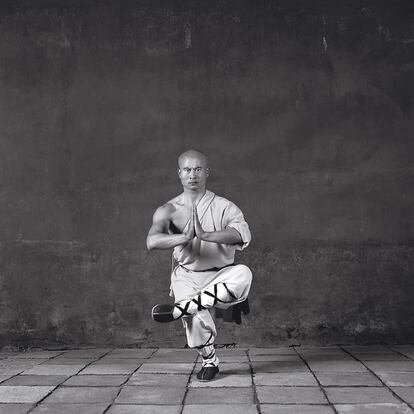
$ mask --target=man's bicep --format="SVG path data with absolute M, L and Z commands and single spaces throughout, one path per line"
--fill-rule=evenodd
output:
M 170 219 L 165 207 L 163 206 L 157 209 L 154 214 L 153 217 L 152 225 L 150 229 L 148 234 L 151 235 L 159 233 L 163 233 L 167 235 L 170 222 Z

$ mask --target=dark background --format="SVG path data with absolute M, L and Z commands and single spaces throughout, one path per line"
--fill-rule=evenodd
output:
M 177 154 L 192 146 L 209 154 L 212 171 L 209 189 L 238 203 L 251 226 L 254 242 L 238 259 L 251 267 L 255 278 L 250 297 L 252 311 L 241 327 L 221 322 L 218 342 L 257 345 L 354 342 L 414 342 L 414 245 L 413 194 L 414 22 L 412 1 L 166 1 L 4 1 L 0 3 L 0 345 L 102 344 L 183 346 L 186 342 L 181 324 L 157 325 L 149 318 L 152 305 L 168 300 L 170 253 L 146 251 L 145 240 L 155 208 L 181 191 L 176 174 Z

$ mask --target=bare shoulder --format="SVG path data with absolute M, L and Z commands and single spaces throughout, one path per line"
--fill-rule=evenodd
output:
M 173 214 L 176 210 L 175 206 L 172 203 L 168 202 L 163 205 L 157 208 L 153 216 L 153 221 L 156 222 L 161 222 L 170 221 Z

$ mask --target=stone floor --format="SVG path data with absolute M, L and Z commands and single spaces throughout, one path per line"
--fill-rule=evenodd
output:
M 282 413 L 306 414 L 345 413 L 414 413 L 414 345 L 400 346 L 356 346 L 273 348 L 223 348 L 216 350 L 221 361 L 219 378 L 211 382 L 200 382 L 194 377 L 200 366 L 195 351 L 186 349 L 84 349 L 60 351 L 42 350 L 30 352 L 0 352 L 0 412 L 9 414 L 26 413 L 126 414 L 131 413 L 189 414 Z

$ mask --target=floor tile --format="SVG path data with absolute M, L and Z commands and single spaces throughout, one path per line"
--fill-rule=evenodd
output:
M 131 376 L 129 380 L 126 385 L 131 386 L 141 386 L 170 387 L 186 387 L 189 380 L 189 375 L 175 374 L 161 374 L 145 373 L 141 373 L 137 372 Z
M 390 353 L 385 353 L 359 354 L 355 354 L 355 357 L 363 362 L 368 361 L 410 361 L 408 360 L 410 359 L 403 355 L 396 353 L 388 352 Z
M 303 404 L 299 405 L 287 405 L 265 404 L 261 404 L 261 413 L 264 414 L 334 414 L 333 408 L 327 405 L 307 405 Z
M 272 355 L 250 355 L 250 360 L 254 362 L 273 361 L 286 362 L 284 361 L 302 362 L 301 358 L 297 355 L 284 355 L 274 354 Z
M 369 403 L 400 403 L 392 394 L 389 390 L 384 387 L 340 387 L 338 388 L 325 388 L 328 398 L 332 403 L 337 404 Z
M 54 386 L 0 386 L 0 403 L 34 403 L 39 401 L 55 388 Z
M 295 373 L 259 373 L 255 374 L 254 379 L 255 384 L 259 386 L 318 386 L 317 382 L 311 372 L 297 372 Z
M 95 403 L 101 403 L 112 402 L 119 390 L 117 387 L 61 387 L 56 390 L 49 396 L 45 399 L 45 403 L 72 403 L 76 400 L 76 403 L 84 403 L 88 404 Z
M 334 406 L 339 414 L 410 414 L 413 412 L 407 405 L 403 404 L 384 403 L 380 404 L 339 404 Z
M 57 357 L 59 358 L 54 358 L 46 361 L 41 365 L 81 365 L 85 366 L 88 364 L 92 363 L 95 359 L 79 358 L 65 358 Z
M 20 375 L 12 378 L 3 383 L 2 385 L 26 385 L 31 386 L 35 385 L 39 386 L 52 385 L 58 385 L 63 382 L 68 378 L 67 376 L 55 375 Z
M 34 351 L 30 352 L 30 351 L 16 353 L 12 356 L 19 358 L 20 359 L 46 359 L 54 357 L 64 353 L 64 351 L 49 351 L 43 350 L 45 351 Z
M 4 385 L 4 382 L 12 378 L 14 376 L 12 375 L 0 375 L 0 384 L 3 383 Z
M 372 373 L 368 372 L 314 372 L 320 382 L 324 386 L 382 386 L 382 383 Z
M 16 404 L 10 403 L 12 404 L 6 404 L 0 403 L 0 414 L 26 414 L 31 407 L 34 405 L 32 404 Z
M 250 365 L 246 363 L 220 363 L 219 365 L 220 375 L 245 375 L 249 374 L 250 376 L 251 368 L 250 370 Z M 201 363 L 198 363 L 195 368 L 194 372 L 197 373 L 202 367 Z
M 254 373 L 262 373 L 283 372 L 304 372 L 309 371 L 308 367 L 301 361 L 253 361 L 252 364 Z
M 180 414 L 182 409 L 181 405 L 128 405 L 122 404 L 124 405 L 113 405 L 107 413 L 110 414 Z
M 244 363 L 248 363 L 249 361 L 247 355 L 221 355 L 218 353 L 216 353 L 221 363 Z
M 326 404 L 328 403 L 321 390 L 317 387 L 289 387 L 267 386 L 256 386 L 258 398 L 261 404 Z
M 183 414 L 199 414 L 203 413 L 214 414 L 257 414 L 257 409 L 255 405 L 251 404 L 233 404 L 231 405 L 227 404 L 223 404 L 211 405 L 205 404 L 207 405 L 187 405 L 184 407 Z
M 56 404 L 48 403 L 43 403 L 34 409 L 31 413 L 36 414 L 44 413 L 57 414 L 103 414 L 108 407 L 109 403 L 83 404 L 78 404 L 54 403 Z
M 24 375 L 65 375 L 70 376 L 75 374 L 81 370 L 85 366 L 81 365 L 37 365 L 28 369 L 23 372 Z
M 186 391 L 185 387 L 176 388 L 168 387 L 152 387 L 130 386 L 124 386 L 115 402 L 117 404 L 145 404 L 168 405 L 176 405 L 181 404 Z
M 206 405 L 219 403 L 222 404 L 254 404 L 254 398 L 253 389 L 249 387 L 233 387 L 231 388 L 191 388 L 189 389 L 186 397 L 185 404 L 193 405 Z
M 140 373 L 165 373 L 190 374 L 193 368 L 194 364 L 192 363 L 152 363 L 148 362 L 142 364 L 138 371 Z
M 357 361 L 339 361 L 331 360 L 329 361 L 309 361 L 308 363 L 310 367 L 313 371 L 326 372 L 366 372 L 367 370 L 364 365 Z
M 76 375 L 66 380 L 63 384 L 63 386 L 94 386 L 92 387 L 101 386 L 119 386 L 127 380 L 128 376 L 126 375 Z
M 414 372 L 391 372 L 387 371 L 389 372 L 377 372 L 377 374 L 381 379 L 383 382 L 389 386 L 414 386 Z
M 286 347 L 277 347 L 273 348 L 249 348 L 248 352 L 250 356 L 251 355 L 270 355 L 274 354 L 283 355 L 297 355 L 296 351 L 292 348 Z
M 78 374 L 80 375 L 128 375 L 134 372 L 138 368 L 139 364 L 100 364 L 98 365 L 91 365 L 87 367 Z
M 92 348 L 88 349 L 81 349 L 65 351 L 62 355 L 66 358 L 94 358 L 92 359 L 98 358 L 106 354 L 111 351 L 111 349 L 99 348 Z
M 401 371 L 405 371 L 414 372 L 414 361 L 368 361 L 365 363 L 367 367 L 376 372 L 379 371 L 395 371 L 393 372 Z
M 196 377 L 196 375 L 193 375 L 190 382 L 189 387 L 195 388 L 218 387 L 252 387 L 252 379 L 250 375 L 226 375 L 220 374 L 212 381 L 199 381 Z
M 392 387 L 392 390 L 401 398 L 406 402 L 410 404 L 414 404 L 414 387 Z
M 111 351 L 108 355 L 107 353 L 106 357 L 112 357 L 130 359 L 132 358 L 145 359 L 149 357 L 154 353 L 155 349 L 149 349 L 131 348 L 121 349 L 123 348 L 118 348 Z

